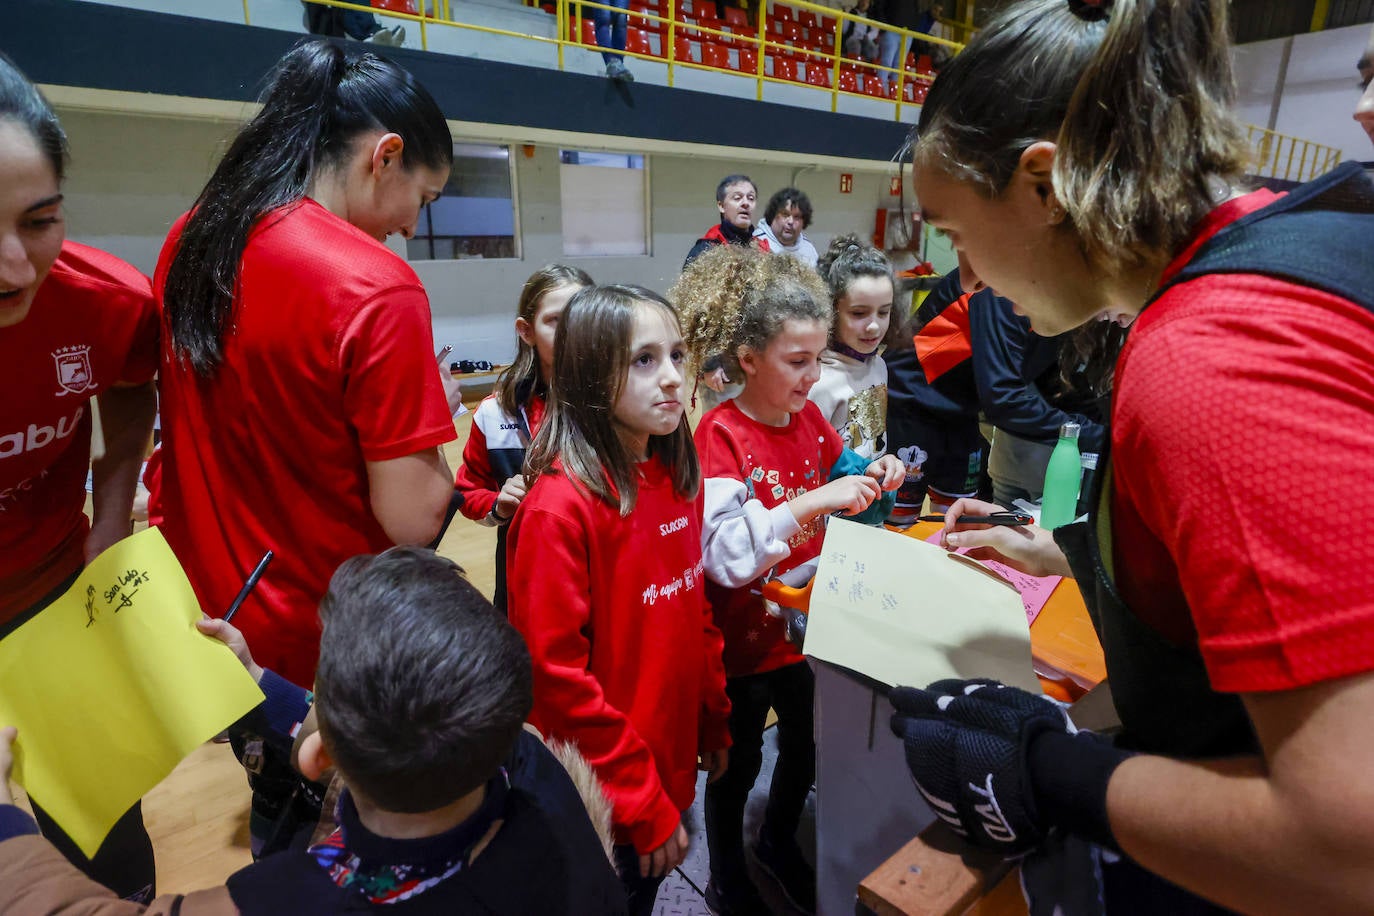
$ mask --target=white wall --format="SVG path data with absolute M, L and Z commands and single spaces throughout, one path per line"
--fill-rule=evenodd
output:
M 1276 92 L 1279 104 L 1273 129 L 1280 133 L 1340 149 L 1344 159 L 1374 160 L 1374 146 L 1352 117 L 1358 98 L 1356 62 L 1364 51 L 1370 34 L 1370 25 L 1365 24 L 1238 46 L 1233 56 L 1240 93 L 1239 106 L 1243 120 L 1266 127 Z M 1287 72 L 1279 86 L 1279 73 L 1284 46 L 1292 42 Z
M 430 295 L 438 342 L 454 345 L 453 357 L 505 362 L 514 353 L 513 317 L 517 293 L 530 273 L 547 262 L 566 261 L 586 269 L 597 281 L 638 283 L 665 293 L 677 276 L 684 256 L 698 237 L 718 220 L 713 191 L 720 177 L 733 172 L 746 172 L 757 182 L 763 203 L 773 191 L 793 183 L 809 193 L 817 216 L 808 235 L 822 252 L 833 235 L 851 231 L 867 237 L 873 230 L 875 208 L 897 206 L 884 173 L 853 170 L 853 192 L 840 194 L 839 168 L 798 169 L 684 155 L 649 154 L 650 256 L 563 258 L 558 149 L 539 145 L 527 159 L 518 144 L 514 150 L 523 257 L 519 260 L 411 262 Z M 229 122 L 58 109 L 72 146 L 72 162 L 66 186 L 69 232 L 73 239 L 102 247 L 151 274 L 170 223 L 192 203 L 237 125 Z

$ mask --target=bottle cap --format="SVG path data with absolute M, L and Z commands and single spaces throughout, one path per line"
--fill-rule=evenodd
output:
M 1078 440 L 1080 432 L 1080 424 L 1073 422 L 1067 422 L 1061 426 L 1059 435 L 1061 439 L 1065 438 Z

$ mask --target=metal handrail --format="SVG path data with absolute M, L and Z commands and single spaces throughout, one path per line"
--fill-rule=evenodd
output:
M 1253 174 L 1290 181 L 1307 181 L 1327 172 L 1340 162 L 1342 153 L 1339 149 L 1288 135 L 1249 124 L 1247 137 L 1253 156 Z
M 580 27 L 572 24 L 582 19 L 581 10 L 602 9 L 627 16 L 631 22 L 664 23 L 659 54 L 614 50 L 627 57 L 668 64 L 668 86 L 674 85 L 676 66 L 753 79 L 757 84 L 756 97 L 762 101 L 764 84 L 799 86 L 830 93 L 832 111 L 837 110 L 840 95 L 894 104 L 894 119 L 901 120 L 902 105 L 920 105 L 904 99 L 906 83 L 930 83 L 934 75 L 907 71 L 903 59 L 896 68 L 844 57 L 842 43 L 845 24 L 850 21 L 900 34 L 908 54 L 916 42 L 949 47 L 956 53 L 963 45 L 940 37 L 893 26 L 803 0 L 790 0 L 785 6 L 818 14 L 818 22 L 833 21 L 830 50 L 795 47 L 767 35 L 767 15 L 760 15 L 755 34 L 729 32 L 675 16 L 679 0 L 667 0 L 667 15 L 619 8 L 591 0 L 555 0 L 555 38 L 488 26 L 451 21 L 449 0 L 438 0 L 436 15 L 430 15 L 425 0 L 417 0 L 417 13 L 377 9 L 366 3 L 347 0 L 306 0 L 320 6 L 376 13 L 419 24 L 421 49 L 428 50 L 428 26 L 442 26 L 557 45 L 559 70 L 566 69 L 565 48 L 570 47 L 600 51 L 605 49 L 583 42 Z M 756 56 L 755 70 L 749 74 L 740 69 L 677 58 L 677 37 L 682 32 L 722 39 L 735 44 L 738 50 L 752 50 Z M 803 68 L 810 62 L 828 62 L 829 77 L 826 86 L 806 81 L 804 72 L 798 80 L 769 75 L 765 69 L 768 54 L 793 56 Z M 896 74 L 894 97 L 849 90 L 840 88 L 840 75 L 847 61 L 867 78 L 888 80 L 879 74 Z M 245 1 L 245 23 L 249 18 Z

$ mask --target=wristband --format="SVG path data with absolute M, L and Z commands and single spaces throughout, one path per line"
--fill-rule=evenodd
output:
M 1027 754 L 1027 762 L 1036 806 L 1047 821 L 1110 849 L 1121 852 L 1110 826 L 1107 808 L 1107 792 L 1109 781 L 1117 766 L 1133 754 L 1114 747 L 1106 738 L 1089 732 L 1068 733 L 1060 731 L 1043 731 L 1031 741 Z
M 498 514 L 495 503 L 489 513 L 490 518 L 499 525 L 508 523 L 511 519 L 512 516 L 506 516 L 504 517 Z

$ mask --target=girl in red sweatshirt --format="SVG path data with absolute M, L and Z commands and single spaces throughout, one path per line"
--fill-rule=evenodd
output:
M 756 853 L 760 865 L 776 879 L 791 902 L 806 913 L 815 911 L 815 872 L 803 857 L 794 835 L 815 774 L 813 731 L 813 674 L 797 647 L 786 639 L 783 620 L 769 613 L 758 589 L 770 570 L 786 574 L 819 556 L 827 514 L 858 515 L 876 503 L 882 490 L 895 490 L 904 475 L 900 462 L 892 455 L 873 460 L 846 448 L 838 433 L 807 395 L 821 374 L 820 358 L 827 345 L 833 312 L 829 290 L 814 270 L 795 260 L 724 246 L 703 254 L 683 274 L 674 290 L 694 355 L 723 353 L 728 374 L 744 381 L 742 393 L 704 415 L 695 434 L 705 480 L 704 565 L 710 602 L 724 635 L 732 756 L 730 772 L 707 788 L 705 811 L 711 877 L 705 900 L 715 914 L 767 912 L 746 870 L 743 843 L 743 811 L 761 765 L 764 724 L 770 706 L 778 715 L 778 756 Z
M 493 604 L 500 610 L 506 609 L 506 526 L 528 490 L 523 470 L 526 451 L 545 414 L 547 389 L 552 370 L 554 339 L 561 315 L 573 294 L 593 284 L 592 278 L 579 268 L 555 264 L 543 267 L 528 278 L 519 298 L 515 328 L 519 341 L 516 359 L 501 375 L 492 394 L 485 398 L 476 409 L 455 482 L 461 514 L 479 524 L 498 527 Z
M 674 309 L 657 294 L 637 287 L 608 286 L 583 289 L 572 298 L 557 329 L 549 410 L 530 448 L 527 467 L 534 482 L 511 524 L 508 559 L 508 613 L 529 644 L 534 668 L 534 724 L 551 738 L 573 741 L 592 764 L 612 803 L 617 858 L 632 914 L 651 914 L 659 882 L 684 859 L 689 841 L 680 817 L 693 800 L 698 765 L 714 780 L 725 770 L 729 737 L 721 638 L 706 601 L 702 571 L 700 470 L 682 402 L 684 347 Z

